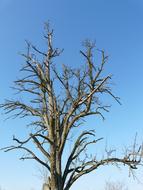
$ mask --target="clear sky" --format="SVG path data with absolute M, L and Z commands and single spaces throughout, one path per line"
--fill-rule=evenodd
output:
M 43 26 L 45 22 L 50 20 L 55 30 L 55 44 L 59 47 L 64 48 L 65 50 L 60 61 L 70 64 L 74 66 L 80 64 L 80 59 L 79 50 L 81 47 L 81 42 L 86 38 L 97 41 L 97 48 L 103 48 L 109 56 L 109 62 L 106 68 L 108 72 L 113 73 L 113 80 L 115 84 L 113 88 L 117 95 L 121 97 L 122 107 L 112 101 L 112 108 L 109 114 L 106 115 L 106 120 L 95 123 L 88 121 L 88 125 L 95 126 L 99 136 L 103 136 L 110 146 L 122 152 L 122 147 L 131 144 L 137 131 L 140 142 L 143 140 L 143 78 L 143 0 L 51 0 L 0 0 L 0 90 L 0 102 L 3 102 L 4 98 L 9 98 L 14 96 L 11 87 L 13 82 L 19 75 L 19 69 L 24 60 L 19 56 L 19 52 L 25 51 L 25 38 L 42 47 L 43 43 Z M 0 151 L 0 185 L 6 190 L 36 190 L 41 189 L 41 181 L 39 177 L 39 167 L 35 162 L 29 161 L 24 162 L 17 160 L 22 153 L 14 152 L 4 153 Z M 72 189 L 85 190 L 83 189 L 94 190 L 102 190 L 106 181 L 124 181 L 128 186 L 130 190 L 139 190 L 143 189 L 143 184 L 139 183 L 131 178 L 128 178 L 128 172 L 127 168 L 117 169 L 113 167 L 104 167 L 90 175 L 82 178 Z M 25 123 L 24 120 L 12 120 L 4 121 L 4 116 L 0 114 L 0 147 L 6 146 L 12 144 L 12 135 L 24 136 L 27 132 L 24 128 Z M 143 174 L 140 169 L 137 173 L 140 181 L 143 181 Z

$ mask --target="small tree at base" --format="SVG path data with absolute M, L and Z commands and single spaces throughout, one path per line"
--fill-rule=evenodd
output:
M 13 113 L 12 116 L 24 118 L 28 116 L 32 116 L 32 123 L 28 126 L 32 128 L 32 132 L 24 141 L 14 136 L 13 139 L 17 144 L 3 149 L 7 152 L 16 149 L 21 149 L 27 153 L 26 155 L 21 157 L 22 160 L 29 159 L 34 159 L 47 169 L 49 176 L 47 180 L 47 185 L 50 190 L 69 190 L 74 183 L 81 177 L 97 169 L 101 166 L 112 164 L 120 164 L 127 165 L 131 170 L 136 169 L 141 162 L 142 147 L 134 147 L 130 150 L 127 150 L 122 158 L 112 157 L 111 152 L 108 153 L 106 158 L 98 159 L 95 155 L 89 156 L 85 153 L 89 145 L 95 145 L 97 142 L 102 140 L 102 138 L 95 138 L 95 130 L 85 130 L 81 132 L 76 139 L 74 137 L 72 149 L 69 155 L 63 160 L 64 153 L 66 144 L 70 134 L 73 129 L 78 131 L 81 121 L 88 116 L 92 116 L 104 118 L 103 112 L 109 112 L 109 107 L 103 104 L 101 100 L 104 95 L 112 96 L 119 104 L 119 98 L 112 93 L 109 83 L 111 79 L 111 75 L 104 75 L 104 67 L 108 58 L 105 54 L 103 50 L 95 50 L 95 44 L 87 40 L 84 44 L 85 50 L 80 52 L 81 56 L 85 59 L 85 64 L 80 68 L 74 69 L 65 65 L 64 64 L 60 73 L 58 67 L 54 62 L 55 58 L 59 56 L 63 51 L 53 47 L 52 38 L 53 40 L 53 32 L 47 23 L 45 39 L 46 39 L 48 48 L 46 52 L 43 52 L 28 42 L 27 43 L 27 54 L 22 54 L 26 62 L 20 71 L 25 73 L 25 76 L 21 79 L 15 81 L 15 88 L 21 93 L 29 94 L 29 99 L 24 102 L 17 100 L 7 100 L 0 106 L 5 110 L 6 114 Z M 101 62 L 98 66 L 94 64 L 94 51 L 97 51 L 101 56 Z M 35 151 L 27 145 L 30 142 L 36 145 L 37 151 Z M 41 152 L 43 157 L 39 156 Z

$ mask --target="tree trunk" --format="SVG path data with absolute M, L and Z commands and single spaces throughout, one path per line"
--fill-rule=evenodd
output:
M 50 190 L 63 190 L 62 178 L 61 163 L 61 154 L 60 154 L 58 149 L 57 146 L 56 139 L 53 140 L 55 140 L 55 144 L 52 144 L 50 148 L 50 170 L 51 174 L 50 172 L 51 176 L 50 174 L 50 180 L 48 180 L 48 183 L 50 187 Z

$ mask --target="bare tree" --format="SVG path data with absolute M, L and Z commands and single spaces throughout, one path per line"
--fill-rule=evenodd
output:
M 112 75 L 104 75 L 104 67 L 108 59 L 103 50 L 96 49 L 95 44 L 87 40 L 84 43 L 84 50 L 79 52 L 86 62 L 79 68 L 72 68 L 63 64 L 62 69 L 58 65 L 54 63 L 56 57 L 60 56 L 63 51 L 53 47 L 53 32 L 47 23 L 46 28 L 46 35 L 44 36 L 48 47 L 46 52 L 41 51 L 35 46 L 28 42 L 27 43 L 27 53 L 21 55 L 24 57 L 26 62 L 20 71 L 25 73 L 24 77 L 16 81 L 15 82 L 15 89 L 21 93 L 26 93 L 26 97 L 28 97 L 25 101 L 17 100 L 7 100 L 0 106 L 4 109 L 6 114 L 12 113 L 12 117 L 17 117 L 24 118 L 29 116 L 32 117 L 32 121 L 29 125 L 32 131 L 24 141 L 14 136 L 13 139 L 16 144 L 12 146 L 4 148 L 5 152 L 17 149 L 21 149 L 27 153 L 27 154 L 21 157 L 22 160 L 29 159 L 34 159 L 47 169 L 49 176 L 47 180 L 47 185 L 50 190 L 69 190 L 74 183 L 82 176 L 91 172 L 97 169 L 101 166 L 111 164 L 121 164 L 126 165 L 131 169 L 137 169 L 137 166 L 141 163 L 142 147 L 133 147 L 133 149 L 128 149 L 123 157 L 120 158 L 112 156 L 111 151 L 108 152 L 107 157 L 100 159 L 93 155 L 89 156 L 86 151 L 91 144 L 95 145 L 97 142 L 102 140 L 102 138 L 95 138 L 95 130 L 85 130 L 80 133 L 77 138 L 73 138 L 73 144 L 72 149 L 69 155 L 65 154 L 66 146 L 72 130 L 78 131 L 81 122 L 88 116 L 92 116 L 104 118 L 104 112 L 109 112 L 109 106 L 104 105 L 102 101 L 105 95 L 111 96 L 116 101 L 120 103 L 119 98 L 113 94 L 110 87 L 110 83 Z M 101 63 L 98 65 L 94 63 L 94 52 L 100 53 Z M 38 151 L 33 151 L 36 150 L 28 147 L 34 147 L 29 145 L 30 141 L 34 143 Z

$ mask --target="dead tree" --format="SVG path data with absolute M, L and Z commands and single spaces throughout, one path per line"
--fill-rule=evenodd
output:
M 25 64 L 20 71 L 25 73 L 24 77 L 16 81 L 14 87 L 18 92 L 23 93 L 23 98 L 25 93 L 27 98 L 23 101 L 19 100 L 7 100 L 1 106 L 5 111 L 6 114 L 10 114 L 14 117 L 26 118 L 30 116 L 33 119 L 29 126 L 32 132 L 29 135 L 24 141 L 14 136 L 13 139 L 16 144 L 12 146 L 4 148 L 5 152 L 17 149 L 21 149 L 27 153 L 27 154 L 21 157 L 22 160 L 29 159 L 34 159 L 47 169 L 49 173 L 48 186 L 49 190 L 69 190 L 74 183 L 82 176 L 95 170 L 102 166 L 110 164 L 120 164 L 127 165 L 132 170 L 137 168 L 137 166 L 141 164 L 142 147 L 137 148 L 134 146 L 132 150 L 128 150 L 124 156 L 120 158 L 108 154 L 107 157 L 100 159 L 95 156 L 88 156 L 85 150 L 88 150 L 89 145 L 94 145 L 103 138 L 95 138 L 95 131 L 90 129 L 82 131 L 77 138 L 73 138 L 73 145 L 70 154 L 63 157 L 64 153 L 66 149 L 65 146 L 68 142 L 69 136 L 72 130 L 78 131 L 81 121 L 88 116 L 92 116 L 104 118 L 104 112 L 109 112 L 109 106 L 103 104 L 102 100 L 105 95 L 110 96 L 119 103 L 119 98 L 114 95 L 111 90 L 110 83 L 112 75 L 104 75 L 104 67 L 108 59 L 103 50 L 96 49 L 95 44 L 87 40 L 84 43 L 84 49 L 80 53 L 83 58 L 84 62 L 81 68 L 72 68 L 63 64 L 61 69 L 58 65 L 54 63 L 56 57 L 60 56 L 63 51 L 53 47 L 53 30 L 50 29 L 49 25 L 46 25 L 46 35 L 44 36 L 48 47 L 46 52 L 40 50 L 35 46 L 28 42 L 27 43 L 27 53 L 22 55 L 25 59 Z M 99 52 L 101 59 L 101 63 L 97 64 L 94 63 L 94 53 Z M 36 146 L 37 150 L 36 152 L 28 146 L 31 141 Z

